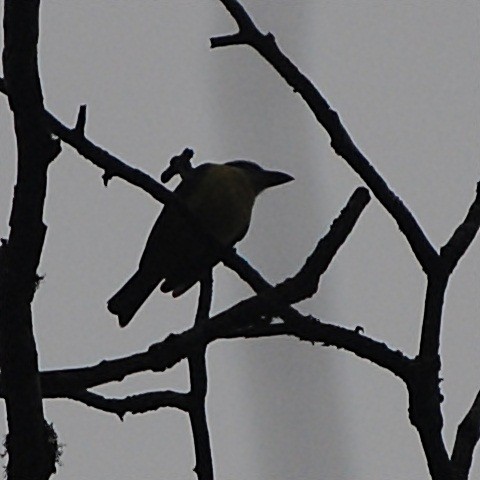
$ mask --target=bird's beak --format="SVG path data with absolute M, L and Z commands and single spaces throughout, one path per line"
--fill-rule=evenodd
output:
M 295 179 L 290 175 L 282 172 L 276 171 L 265 171 L 263 178 L 263 187 L 264 189 L 279 185 L 284 184 Z

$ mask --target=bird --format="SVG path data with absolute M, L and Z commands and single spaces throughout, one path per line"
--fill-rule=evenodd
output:
M 130 278 L 107 302 L 107 309 L 117 316 L 121 327 L 127 326 L 158 284 L 162 292 L 171 292 L 174 298 L 182 295 L 204 277 L 220 260 L 220 252 L 204 239 L 200 242 L 191 221 L 181 214 L 175 205 L 167 204 L 160 213 L 152 228 L 140 259 L 138 268 Z M 232 247 L 246 235 L 250 225 L 253 207 L 257 196 L 266 189 L 292 181 L 294 177 L 284 172 L 267 170 L 250 160 L 234 160 L 223 164 L 205 163 L 191 169 L 182 176 L 182 180 L 174 192 L 201 224 L 203 228 L 223 246 Z

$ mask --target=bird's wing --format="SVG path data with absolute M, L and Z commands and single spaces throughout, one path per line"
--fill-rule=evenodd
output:
M 166 205 L 163 209 L 155 223 L 147 240 L 140 262 L 140 270 L 147 271 L 156 271 L 159 279 L 166 278 L 165 285 L 169 288 L 165 291 L 170 291 L 189 280 L 198 276 L 205 267 L 205 261 L 212 256 L 210 248 L 203 242 L 196 241 L 196 229 L 192 222 L 185 218 L 174 205 Z M 203 164 L 192 171 L 190 175 L 178 185 L 174 193 L 188 204 L 190 197 L 197 195 L 209 164 Z

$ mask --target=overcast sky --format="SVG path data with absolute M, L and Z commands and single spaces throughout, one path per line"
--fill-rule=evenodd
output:
M 331 151 L 328 138 L 301 100 L 253 50 L 241 46 L 210 51 L 209 37 L 234 31 L 234 23 L 218 0 L 159 0 L 153 1 L 43 0 L 41 14 L 40 68 L 47 109 L 71 126 L 80 104 L 88 104 L 87 137 L 132 165 L 157 177 L 172 156 L 191 146 L 197 163 L 245 158 L 294 175 L 296 181 L 265 193 L 258 201 L 250 232 L 238 250 L 273 283 L 294 274 L 361 180 Z M 251 0 L 243 2 L 262 31 L 273 31 L 281 48 L 318 87 L 338 113 L 358 146 L 409 206 L 435 246 L 442 246 L 465 215 L 479 179 L 480 61 L 480 8 L 476 1 L 395 1 Z M 406 389 L 395 377 L 350 354 L 288 338 L 263 340 L 218 342 L 208 348 L 209 387 L 208 411 L 217 479 L 392 480 L 429 478 L 417 433 L 408 423 Z M 99 170 L 66 146 L 51 168 L 45 218 L 49 230 L 39 272 L 46 277 L 34 301 L 35 329 L 42 369 L 82 366 L 144 350 L 152 343 L 191 326 L 198 288 L 177 300 L 155 292 L 129 327 L 121 331 L 105 303 L 135 268 L 146 238 L 160 208 L 149 196 L 117 179 L 104 189 Z M 418 346 L 425 278 L 395 224 L 374 200 L 325 275 L 320 292 L 300 309 L 324 320 L 347 327 L 364 326 L 365 333 L 413 356 Z M 195 479 L 192 444 L 187 415 L 171 410 L 126 417 L 125 422 L 72 401 L 45 401 L 47 414 L 66 446 L 58 479 L 102 478 Z M 480 241 L 476 240 L 458 267 L 447 292 L 442 342 L 445 439 L 450 450 L 456 428 L 479 388 Z M 13 122 L 4 97 L 0 101 L 0 236 L 6 237 L 15 170 Z M 188 389 L 186 364 L 164 374 L 142 374 L 98 391 L 114 396 L 160 389 Z M 215 312 L 250 294 L 250 290 L 221 265 L 215 269 Z M 480 476 L 478 461 L 471 478 Z

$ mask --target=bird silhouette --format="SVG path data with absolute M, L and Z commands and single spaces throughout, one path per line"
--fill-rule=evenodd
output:
M 148 238 L 136 272 L 130 278 L 107 303 L 109 311 L 118 316 L 120 326 L 125 327 L 157 286 L 161 283 L 160 290 L 164 292 L 172 292 L 174 297 L 181 295 L 203 278 L 206 273 L 220 261 L 220 252 L 204 239 L 200 240 L 194 226 L 174 205 L 166 205 L 155 222 Z M 249 227 L 256 197 L 265 189 L 291 181 L 294 177 L 282 172 L 265 170 L 254 162 L 243 160 L 238 160 L 220 164 L 206 163 L 192 169 L 184 175 L 182 181 L 175 190 L 175 194 L 184 202 L 190 211 L 210 234 L 224 246 L 232 246 L 244 237 Z

